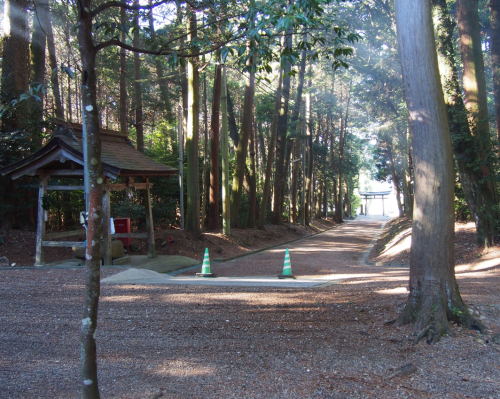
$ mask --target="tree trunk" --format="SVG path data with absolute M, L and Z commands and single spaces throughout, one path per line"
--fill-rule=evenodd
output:
M 28 18 L 27 10 L 28 6 L 28 0 L 6 0 L 4 3 L 4 13 L 5 17 L 4 30 L 2 64 L 2 85 L 1 100 L 3 104 L 10 104 L 12 100 L 19 100 L 19 97 L 28 90 L 29 68 Z M 22 105 L 17 108 L 12 109 L 2 115 L 2 132 L 12 132 L 25 127 L 27 119 L 26 114 L 26 108 L 23 103 L 19 103 Z
M 256 228 L 264 229 L 265 219 L 266 217 L 267 203 L 269 199 L 270 188 L 271 186 L 272 170 L 274 158 L 274 150 L 275 146 L 278 116 L 280 110 L 281 102 L 282 80 L 282 71 L 280 67 L 278 87 L 276 94 L 276 98 L 271 128 L 270 137 L 268 148 L 268 155 L 267 159 L 265 180 L 261 204 L 260 207 L 258 223 Z
M 46 48 L 46 29 L 47 25 L 46 21 L 49 15 L 48 3 L 43 0 L 35 0 L 34 5 L 35 11 L 33 17 L 33 26 L 31 44 L 31 59 L 30 84 L 45 85 Z M 41 101 L 31 99 L 30 104 L 30 114 L 32 123 L 37 124 L 43 121 L 43 94 L 41 90 L 37 94 Z M 41 146 L 41 136 L 32 138 Z M 34 129 L 37 131 L 41 128 L 39 127 Z
M 247 194 L 249 203 L 249 212 L 248 216 L 247 227 L 254 228 L 256 223 L 257 208 L 256 189 L 256 183 L 255 150 L 255 130 L 254 128 L 255 124 L 252 116 L 252 128 L 250 132 L 248 144 L 249 152 L 249 163 L 250 167 L 249 170 L 248 183 L 249 189 Z
M 222 67 L 219 63 L 215 69 L 212 106 L 211 127 L 211 148 L 210 191 L 209 214 L 208 228 L 211 230 L 217 230 L 220 224 L 219 217 L 220 212 L 219 207 L 219 156 L 220 118 L 219 119 L 220 112 Z
M 188 109 L 186 139 L 187 165 L 187 200 L 186 223 L 186 230 L 196 234 L 200 234 L 200 225 L 199 220 L 200 210 L 199 187 L 199 157 L 198 153 L 199 145 L 199 111 L 200 107 L 199 94 L 199 82 L 198 57 L 190 57 L 188 64 L 187 72 L 188 90 Z M 188 21 L 188 25 L 187 29 L 190 33 L 187 40 L 191 41 L 197 37 L 197 23 L 195 10 L 191 9 Z
M 426 337 L 429 343 L 436 341 L 443 335 L 450 332 L 448 320 L 454 320 L 468 326 L 477 325 L 472 319 L 460 296 L 454 272 L 454 216 L 453 163 L 450 138 L 445 105 L 441 86 L 432 25 L 430 1 L 422 0 L 396 0 L 395 4 L 398 38 L 407 103 L 412 127 L 415 168 L 415 195 L 412 244 L 410 263 L 410 293 L 405 308 L 395 324 L 400 325 L 415 321 L 414 329 L 419 332 L 416 341 Z
M 200 221 L 200 227 L 203 231 L 205 225 L 208 194 L 208 187 L 207 170 L 209 166 L 208 147 L 208 118 L 207 101 L 208 103 L 207 94 L 207 89 L 206 70 L 203 74 L 203 89 L 204 93 L 203 102 L 204 135 L 203 163 L 202 180 L 202 197 Z M 203 56 L 202 62 L 205 63 L 205 56 Z
M 233 146 L 236 151 L 236 149 L 239 143 L 239 138 L 238 129 L 234 113 L 234 105 L 229 90 L 227 93 L 228 121 L 228 125 L 229 135 L 230 136 L 233 143 Z
M 289 73 L 291 70 L 291 63 L 287 61 L 284 73 L 282 94 L 283 100 L 278 119 L 275 170 L 274 189 L 273 193 L 274 199 L 274 208 L 271 215 L 271 223 L 278 225 L 282 224 L 284 198 L 285 192 L 285 183 L 287 180 L 287 170 L 285 170 L 285 149 L 287 141 L 288 115 L 290 92 L 290 82 L 291 78 Z M 291 28 L 285 38 L 285 51 L 290 51 L 292 47 Z
M 340 124 L 339 139 L 339 149 L 338 172 L 338 193 L 337 200 L 335 206 L 335 214 L 334 218 L 336 223 L 343 223 L 343 175 L 342 177 L 343 169 L 343 161 L 344 145 L 346 129 L 350 100 L 350 94 L 351 88 L 349 88 L 349 94 L 348 92 L 346 112 L 345 118 L 341 116 Z
M 305 116 L 306 138 L 306 161 L 305 176 L 306 174 L 305 183 L 305 206 L 304 210 L 305 224 L 306 226 L 310 225 L 312 206 L 312 188 L 313 166 L 313 154 L 311 121 L 311 93 L 312 79 L 309 77 L 308 84 L 308 90 L 305 97 Z M 311 67 L 308 75 L 312 75 Z
M 161 110 L 166 113 L 166 118 L 169 122 L 173 122 L 174 118 L 174 115 L 172 111 L 172 107 L 170 103 L 167 83 L 164 78 L 164 74 L 162 57 L 156 56 L 155 59 L 155 66 L 159 89 L 160 89 L 160 96 Z M 156 35 L 154 25 L 153 11 L 151 10 L 148 16 L 149 21 L 149 25 L 152 41 L 156 40 Z M 153 0 L 149 0 L 149 5 L 153 4 Z
M 494 209 L 496 202 L 489 187 L 488 182 L 484 181 L 484 170 L 478 169 L 477 164 L 481 162 L 482 153 L 479 149 L 482 145 L 480 136 L 473 136 L 467 118 L 467 111 L 462 97 L 462 93 L 458 79 L 458 73 L 454 57 L 453 33 L 454 25 L 448 13 L 446 2 L 442 0 L 433 0 L 434 12 L 434 25 L 436 32 L 437 49 L 441 80 L 444 90 L 453 149 L 462 187 L 471 216 L 476 223 L 477 238 L 479 243 L 490 245 L 497 236 L 496 221 L 498 216 Z
M 253 101 L 255 90 L 255 72 L 251 71 L 246 80 L 246 84 L 244 100 L 243 115 L 241 127 L 241 136 L 239 140 L 236 152 L 236 161 L 231 196 L 231 227 L 235 227 L 239 225 L 239 220 L 240 206 L 242 191 L 248 144 L 249 138 L 252 128 L 252 121 Z
M 127 118 L 128 111 L 127 106 L 127 89 L 126 78 L 127 74 L 126 67 L 126 51 L 124 48 L 120 48 L 120 78 L 119 82 L 120 86 L 120 100 L 119 104 L 120 114 L 120 131 L 128 131 Z M 125 8 L 120 8 L 120 22 L 124 27 L 127 21 L 127 17 Z M 123 44 L 126 40 L 126 34 L 123 30 L 120 34 L 120 39 Z
M 292 171 L 291 194 L 291 203 L 292 223 L 298 223 L 297 204 L 298 182 L 299 173 L 300 167 L 298 161 L 292 163 Z M 293 150 L 294 155 L 293 156 L 294 160 L 300 159 L 300 155 L 302 150 L 302 140 L 296 138 L 294 143 Z
M 137 149 L 142 152 L 144 151 L 144 136 L 143 113 L 142 95 L 141 72 L 141 62 L 139 53 L 135 52 L 134 55 L 134 91 L 135 113 L 135 121 L 136 135 Z M 135 29 L 133 37 L 133 47 L 140 47 L 140 42 L 139 29 Z M 139 21 L 139 15 L 136 11 L 134 15 L 134 25 L 138 27 Z M 134 0 L 134 5 L 138 5 L 138 0 Z
M 497 132 L 497 140 L 500 144 L 500 0 L 489 0 L 490 14 L 490 24 L 491 44 L 490 42 L 493 74 L 493 84 L 495 104 L 495 116 Z
M 64 108 L 61 99 L 59 83 L 59 74 L 57 62 L 56 54 L 53 31 L 50 11 L 47 20 L 47 25 L 46 29 L 47 37 L 47 44 L 49 59 L 49 63 L 51 79 L 52 91 L 54 99 L 55 111 L 56 118 L 64 119 Z M 68 47 L 69 49 L 69 43 L 67 43 Z
M 97 359 L 95 335 L 97 324 L 98 307 L 100 291 L 100 243 L 102 235 L 102 182 L 101 147 L 96 92 L 97 87 L 95 69 L 96 52 L 93 44 L 92 31 L 92 19 L 88 10 L 92 8 L 90 0 L 81 0 L 77 3 L 79 16 L 78 20 L 79 32 L 78 39 L 82 64 L 82 100 L 84 124 L 86 131 L 86 145 L 87 151 L 86 164 L 89 180 L 87 184 L 89 188 L 88 207 L 89 212 L 87 232 L 85 297 L 80 336 L 81 348 L 81 369 L 82 397 L 86 399 L 94 399 L 99 397 L 97 374 Z

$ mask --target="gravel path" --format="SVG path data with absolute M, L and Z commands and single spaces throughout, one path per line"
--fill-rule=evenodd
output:
M 359 261 L 375 235 L 379 232 L 382 225 L 389 218 L 381 217 L 363 217 L 322 233 L 265 251 L 245 256 L 224 263 L 214 263 L 210 270 L 218 276 L 275 276 L 282 272 L 286 247 L 289 249 L 291 263 L 293 274 L 300 277 L 311 278 L 329 275 L 335 276 L 347 274 L 356 274 L 373 273 L 373 267 L 362 265 Z M 184 273 L 184 275 L 194 275 L 195 271 Z
M 500 278 L 498 269 L 464 275 L 459 280 L 463 296 L 491 330 L 484 336 L 453 326 L 457 336 L 443 339 L 435 345 L 413 345 L 410 327 L 394 328 L 383 323 L 398 316 L 406 299 L 407 273 L 361 266 L 357 262 L 381 222 L 360 221 L 291 245 L 293 273 L 303 275 L 356 274 L 340 283 L 318 288 L 298 289 L 273 288 L 135 285 L 102 285 L 98 331 L 99 384 L 103 398 L 365 398 L 463 398 L 500 398 L 500 346 L 491 342 L 500 331 L 500 308 L 497 295 Z M 2 398 L 79 398 L 79 326 L 83 295 L 84 272 L 80 269 L 48 270 L 14 270 L 0 272 L 0 382 Z M 265 253 L 239 259 L 231 270 L 231 262 L 217 265 L 217 274 L 235 275 L 262 266 L 267 274 L 276 274 L 274 263 L 282 264 L 283 250 L 275 249 L 271 255 Z M 413 363 L 412 373 L 405 376 L 400 367 Z M 104 278 L 124 269 L 103 269 Z M 336 249 L 335 243 L 342 243 L 343 251 Z

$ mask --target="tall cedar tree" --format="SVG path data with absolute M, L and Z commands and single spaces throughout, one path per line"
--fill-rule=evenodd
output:
M 454 262 L 454 187 L 452 150 L 445 104 L 440 80 L 431 15 L 431 2 L 427 0 L 396 0 L 395 4 L 398 38 L 407 103 L 413 134 L 414 163 L 415 171 L 415 197 L 413 217 L 413 233 L 410 263 L 410 293 L 405 307 L 400 317 L 394 322 L 397 326 L 414 321 L 414 328 L 418 333 L 416 341 L 426 337 L 428 343 L 436 341 L 444 334 L 451 332 L 448 320 L 453 320 L 468 327 L 480 327 L 470 314 L 461 298 L 455 277 Z
M 443 86 L 454 155 L 466 201 L 472 218 L 476 222 L 477 238 L 479 243 L 492 242 L 495 232 L 492 225 L 497 217 L 493 207 L 495 200 L 484 178 L 482 170 L 474 166 L 481 161 L 479 151 L 475 150 L 479 145 L 477 138 L 472 135 L 459 81 L 458 71 L 455 63 L 453 39 L 454 24 L 448 13 L 447 5 L 445 0 L 433 0 L 433 13 L 438 57 L 441 80 Z
M 290 85 L 291 79 L 290 75 L 291 67 L 291 63 L 287 60 L 284 73 L 282 95 L 282 104 L 278 118 L 277 133 L 276 151 L 275 174 L 273 196 L 274 196 L 274 207 L 271 216 L 271 222 L 278 225 L 282 223 L 284 196 L 285 194 L 285 183 L 287 180 L 287 172 L 285 168 L 286 161 L 285 156 L 287 140 L 288 118 L 288 113 L 290 93 Z M 292 47 L 292 35 L 290 29 L 285 39 L 285 52 L 289 52 Z
M 495 184 L 493 177 L 492 161 L 495 157 L 493 153 L 489 127 L 486 86 L 479 21 L 477 1 L 463 0 L 457 0 L 457 20 L 460 39 L 460 49 L 463 66 L 463 85 L 465 101 L 465 106 L 467 110 L 472 134 L 475 139 L 475 149 L 478 154 L 477 159 L 490 193 L 490 198 L 483 198 L 484 206 L 477 211 L 487 213 L 482 218 L 484 225 L 479 231 L 483 236 L 485 246 L 491 246 L 498 238 L 498 211 L 494 210 L 498 203 Z

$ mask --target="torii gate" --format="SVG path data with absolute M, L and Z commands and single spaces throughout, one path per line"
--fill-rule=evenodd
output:
M 361 197 L 364 197 L 365 201 L 365 213 L 361 212 L 361 214 L 367 215 L 367 203 L 368 199 L 375 199 L 379 198 L 382 199 L 383 216 L 385 216 L 385 202 L 384 204 L 385 197 L 392 193 L 392 189 L 391 191 L 375 192 L 369 192 L 359 193 Z

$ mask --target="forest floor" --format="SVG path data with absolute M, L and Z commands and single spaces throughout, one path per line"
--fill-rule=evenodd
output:
M 169 238 L 172 237 L 174 241 L 173 255 L 185 256 L 202 262 L 206 247 L 208 248 L 212 259 L 225 259 L 298 239 L 318 233 L 334 226 L 332 219 L 315 219 L 312 225 L 305 227 L 298 224 L 287 226 L 266 225 L 264 231 L 253 228 L 232 229 L 232 237 L 227 237 L 220 231 L 213 232 L 207 231 L 200 235 L 195 235 L 179 229 L 155 230 L 155 236 L 156 251 L 158 255 L 170 255 Z M 6 257 L 11 266 L 22 267 L 29 267 L 34 265 L 35 259 L 36 232 L 27 230 L 0 231 L 0 257 Z M 72 248 L 50 247 L 44 247 L 44 262 L 49 263 L 73 258 Z M 148 255 L 147 239 L 131 239 L 130 249 L 126 254 L 133 255 Z M 85 233 L 83 229 L 81 235 L 58 239 L 62 241 L 85 241 Z
M 473 224 L 457 224 L 456 244 L 458 284 L 465 302 L 488 329 L 482 333 L 451 325 L 453 334 L 432 345 L 415 344 L 411 326 L 393 327 L 384 323 L 396 318 L 403 308 L 407 297 L 408 267 L 399 267 L 407 258 L 408 221 L 389 221 L 372 253 L 373 266 L 359 264 L 360 258 L 383 221 L 359 219 L 290 245 L 293 272 L 302 275 L 327 273 L 345 273 L 343 278 L 312 288 L 222 287 L 172 285 L 102 284 L 97 337 L 100 389 L 103 398 L 187 398 L 500 398 L 500 304 L 498 293 L 500 286 L 499 247 L 485 251 L 475 246 Z M 83 269 L 20 269 L 0 270 L 0 326 L 0 385 L 5 398 L 79 398 L 79 328 L 85 275 Z M 236 268 L 246 262 L 253 271 L 259 267 L 271 269 L 262 259 L 282 258 L 282 248 L 250 256 L 216 265 L 222 275 L 240 275 Z M 279 244 L 274 234 L 266 239 L 251 236 L 258 230 L 244 229 L 245 239 L 221 247 L 220 256 L 228 257 L 249 252 L 248 243 Z M 197 237 L 181 242 L 182 250 L 193 251 L 200 261 L 207 242 L 216 239 L 211 235 L 202 239 Z M 123 272 L 124 268 L 103 268 L 103 278 Z M 310 232 L 295 236 L 280 235 L 288 240 L 303 237 Z

